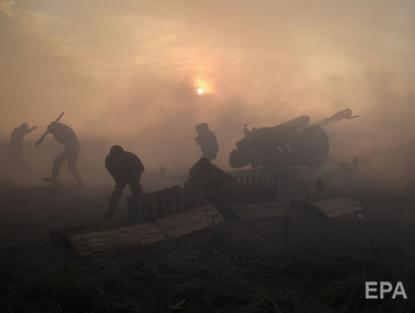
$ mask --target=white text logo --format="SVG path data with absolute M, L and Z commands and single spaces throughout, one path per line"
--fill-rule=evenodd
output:
M 365 284 L 365 299 L 383 299 L 387 297 L 393 299 L 400 298 L 407 299 L 407 295 L 404 288 L 403 283 L 399 280 L 395 285 L 388 281 L 379 281 L 381 282 L 373 281 L 366 281 Z

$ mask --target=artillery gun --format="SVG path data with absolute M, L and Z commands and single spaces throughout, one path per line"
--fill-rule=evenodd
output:
M 309 124 L 310 120 L 309 116 L 301 116 L 289 121 L 273 127 L 265 127 L 249 130 L 245 125 L 244 132 L 244 137 L 236 143 L 236 149 L 231 152 L 229 156 L 229 162 L 231 167 L 236 168 L 240 168 L 250 165 L 254 168 L 259 167 L 276 170 L 294 166 L 318 167 L 324 164 L 327 159 L 329 152 L 329 139 L 323 127 L 335 122 L 345 119 L 352 119 L 359 116 L 353 116 L 351 109 L 345 109 L 334 114 L 313 124 Z

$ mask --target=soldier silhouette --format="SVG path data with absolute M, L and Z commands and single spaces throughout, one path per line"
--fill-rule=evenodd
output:
M 22 123 L 19 127 L 15 128 L 12 132 L 9 145 L 9 151 L 10 157 L 16 168 L 19 168 L 25 170 L 27 169 L 27 165 L 24 153 L 23 145 L 25 136 L 38 127 L 36 126 L 31 127 L 33 128 L 29 128 L 27 123 Z
M 144 167 L 140 159 L 134 154 L 124 150 L 120 145 L 114 145 L 111 149 L 105 160 L 105 167 L 113 178 L 115 182 L 115 187 L 108 204 L 107 210 L 104 216 L 104 220 L 111 220 L 114 212 L 124 189 L 128 185 L 131 191 L 133 207 L 138 208 L 138 201 L 142 194 L 142 188 L 140 182 L 141 176 L 144 171 Z
M 74 178 L 78 186 L 82 187 L 84 183 L 78 169 L 78 158 L 80 150 L 80 145 L 77 137 L 74 131 L 68 126 L 62 123 L 56 122 L 52 122 L 47 129 L 48 133 L 52 134 L 58 142 L 64 145 L 64 151 L 60 154 L 54 159 L 52 169 L 52 173 L 51 177 L 44 178 L 45 181 L 52 183 L 57 183 L 60 170 L 63 163 L 67 162 L 69 171 Z
M 215 159 L 219 150 L 217 140 L 215 135 L 209 128 L 207 123 L 201 123 L 197 125 L 196 126 L 196 131 L 198 135 L 195 139 L 197 143 L 200 147 L 202 152 L 202 158 L 206 158 L 207 160 L 211 161 Z
M 227 182 L 232 181 L 232 176 L 213 164 L 206 158 L 202 158 L 199 160 L 192 166 L 188 176 L 187 185 L 190 191 L 195 194 L 199 198 L 206 200 L 210 200 L 217 201 L 221 195 L 221 191 L 223 184 Z
M 226 202 L 223 193 L 223 188 L 226 183 L 232 181 L 233 177 L 229 174 L 225 172 L 215 165 L 211 163 L 208 159 L 203 157 L 191 167 L 186 185 L 188 190 L 200 205 L 202 201 L 208 201 L 216 207 L 225 218 L 234 219 L 238 217 L 235 214 Z

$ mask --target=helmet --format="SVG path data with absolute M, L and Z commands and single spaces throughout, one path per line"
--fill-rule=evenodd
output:
M 112 146 L 110 150 L 110 154 L 118 155 L 124 152 L 124 149 L 119 145 L 116 145 Z

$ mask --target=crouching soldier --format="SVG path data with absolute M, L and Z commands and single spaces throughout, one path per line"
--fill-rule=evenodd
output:
M 110 198 L 107 210 L 104 217 L 105 220 L 111 220 L 115 209 L 123 192 L 124 188 L 128 185 L 131 191 L 132 197 L 132 204 L 136 209 L 138 206 L 138 201 L 142 194 L 142 188 L 140 182 L 141 176 L 144 170 L 144 167 L 141 161 L 135 154 L 125 151 L 120 145 L 114 145 L 111 149 L 105 160 L 105 167 L 114 179 L 115 183 L 115 188 Z
M 187 183 L 188 187 L 192 193 L 196 194 L 198 198 L 209 201 L 216 200 L 220 198 L 223 184 L 228 181 L 232 181 L 232 176 L 222 170 L 218 167 L 213 164 L 206 158 L 202 157 L 200 160 L 193 165 L 190 171 Z
M 190 193 L 191 193 L 199 200 L 208 201 L 216 207 L 225 218 L 234 218 L 236 217 L 229 206 L 225 202 L 223 191 L 224 184 L 233 180 L 232 176 L 213 164 L 206 158 L 202 158 L 193 165 L 190 171 L 187 183 L 187 187 Z
M 205 158 L 202 158 L 194 164 L 190 170 L 189 176 L 187 180 L 187 185 L 190 191 L 194 194 L 199 198 L 205 200 L 214 202 L 218 200 L 222 197 L 222 188 L 223 184 L 227 182 L 232 181 L 232 176 L 225 172 Z

